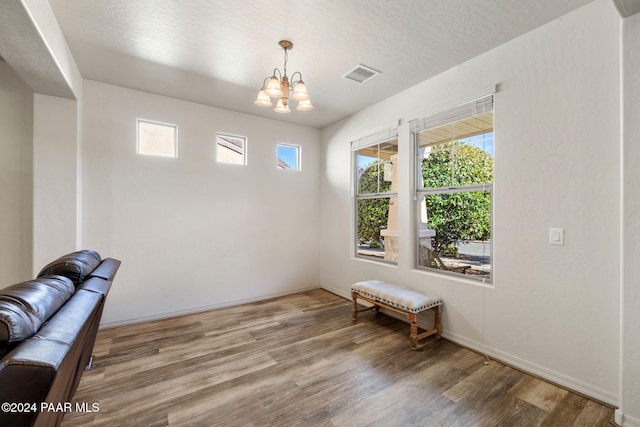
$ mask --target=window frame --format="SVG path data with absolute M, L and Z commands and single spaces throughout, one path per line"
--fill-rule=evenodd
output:
M 491 112 L 494 113 L 491 129 L 484 133 L 493 133 L 492 139 L 495 147 L 495 123 L 494 94 L 490 94 L 459 105 L 415 120 L 411 122 L 412 155 L 413 159 L 412 165 L 415 175 L 414 184 L 414 223 L 413 228 L 414 266 L 418 270 L 460 278 L 468 279 L 483 284 L 492 285 L 494 274 L 493 240 L 495 216 L 494 209 L 495 155 L 493 156 L 494 172 L 492 182 L 460 185 L 453 185 L 429 188 L 423 188 L 422 162 L 426 157 L 419 155 L 420 145 L 420 133 L 443 126 L 459 122 Z M 420 236 L 424 225 L 421 221 L 422 215 L 422 205 L 425 196 L 439 194 L 473 193 L 472 192 L 489 192 L 490 226 L 488 241 L 489 245 L 489 267 L 487 276 L 480 275 L 476 276 L 434 267 L 421 265 L 421 239 L 428 236 Z M 467 107 L 472 113 L 465 117 L 463 110 Z M 451 143 L 465 138 L 457 139 L 452 138 Z M 438 143 L 434 143 L 430 147 L 434 146 Z
M 302 172 L 302 163 L 301 165 L 302 157 L 302 147 L 299 145 L 287 143 L 278 142 L 276 145 L 276 168 L 280 170 L 298 172 Z M 279 168 L 279 163 L 280 157 L 278 151 L 279 147 L 292 148 L 296 149 L 296 163 L 295 167 L 291 167 L 290 169 L 283 168 Z
M 226 132 L 216 132 L 215 145 L 215 157 L 216 163 L 221 164 L 236 166 L 247 166 L 248 162 L 248 138 L 245 136 L 230 133 Z M 226 161 L 220 159 L 218 150 L 221 145 L 219 143 L 219 139 L 224 137 L 232 138 L 236 139 L 240 139 L 243 141 L 242 146 L 242 161 L 241 163 Z
M 352 225 L 354 226 L 353 233 L 352 256 L 357 259 L 397 266 L 399 260 L 391 260 L 359 253 L 359 211 L 358 206 L 360 201 L 365 200 L 373 200 L 388 199 L 390 204 L 394 197 L 397 204 L 399 191 L 390 191 L 359 194 L 359 179 L 358 152 L 363 149 L 369 147 L 378 146 L 378 153 L 381 145 L 394 140 L 398 141 L 398 128 L 394 127 L 351 142 L 351 168 L 353 203 L 353 208 Z
M 178 159 L 179 137 L 179 132 L 178 125 L 176 124 L 140 118 L 136 118 L 136 155 L 159 157 L 166 158 L 171 158 Z M 174 129 L 173 155 L 168 155 L 146 152 L 141 151 L 141 140 L 140 136 L 141 130 L 140 124 L 142 123 L 157 126 L 161 126 Z

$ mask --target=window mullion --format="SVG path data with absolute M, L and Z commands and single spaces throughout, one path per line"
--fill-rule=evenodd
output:
M 442 187 L 436 188 L 420 189 L 416 192 L 419 194 L 435 194 L 456 193 L 460 193 L 478 191 L 492 191 L 493 183 L 489 183 L 485 184 L 479 184 L 460 186 Z
M 357 195 L 355 199 L 362 200 L 367 199 L 388 198 L 393 197 L 397 197 L 398 193 L 396 192 L 387 192 L 385 193 L 373 193 Z

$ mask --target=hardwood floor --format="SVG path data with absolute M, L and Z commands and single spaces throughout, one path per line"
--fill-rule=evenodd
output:
M 270 300 L 176 318 L 98 331 L 92 371 L 85 372 L 73 402 L 99 405 L 98 412 L 72 412 L 65 415 L 63 426 L 280 426 L 613 426 L 612 409 L 494 361 L 487 365 L 483 356 L 444 340 L 432 339 L 422 351 L 411 351 L 407 341 L 408 325 L 394 318 L 369 312 L 359 315 L 358 323 L 352 324 L 349 302 L 321 289 Z

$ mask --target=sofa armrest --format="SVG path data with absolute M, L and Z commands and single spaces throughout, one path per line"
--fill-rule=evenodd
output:
M 0 363 L 0 386 L 0 402 L 34 404 L 38 412 L 0 412 L 0 426 L 12 426 L 33 425 L 41 415 L 40 410 L 42 401 L 46 401 L 51 389 L 56 382 L 61 367 L 70 349 L 69 345 L 61 342 L 44 340 L 36 340 L 32 339 L 24 342 L 4 357 Z
M 110 258 L 105 258 L 88 276 L 87 278 L 96 277 L 109 281 L 113 281 L 116 273 L 121 263 L 121 261 Z
M 90 326 L 103 303 L 104 297 L 97 293 L 84 290 L 78 289 L 72 299 L 60 309 L 56 315 L 45 325 L 38 332 L 34 338 L 42 341 L 46 340 L 60 342 L 72 345 L 77 341 L 84 342 L 88 327 Z

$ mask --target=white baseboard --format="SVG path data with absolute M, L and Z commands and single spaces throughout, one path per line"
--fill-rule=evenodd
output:
M 511 354 L 498 350 L 456 334 L 445 330 L 443 332 L 443 337 L 461 345 L 487 355 L 492 358 L 526 372 L 539 377 L 568 389 L 585 395 L 597 400 L 611 405 L 617 408 L 619 400 L 618 395 L 553 370 L 544 367 Z
M 640 419 L 626 415 L 619 410 L 615 410 L 614 419 L 615 423 L 623 427 L 640 427 Z
M 350 292 L 345 292 L 339 289 L 329 286 L 330 285 L 321 284 L 320 287 L 321 288 L 327 291 L 347 299 L 347 300 L 351 300 L 351 296 Z
M 478 342 L 448 331 L 445 324 L 442 336 L 447 339 L 453 342 L 483 354 L 485 354 L 494 359 L 536 376 L 540 377 L 546 380 L 590 397 L 597 400 L 617 407 L 619 402 L 618 395 L 599 388 L 579 380 L 544 367 L 505 352 L 490 347 Z M 351 294 L 331 287 L 323 284 L 321 288 L 350 300 Z M 388 314 L 404 321 L 408 321 L 405 317 L 389 311 Z M 627 422 L 631 422 L 628 426 L 640 427 L 640 423 L 633 424 L 636 420 L 632 421 L 625 417 L 625 427 Z
M 445 327 L 443 337 L 453 342 L 481 353 L 486 354 L 490 357 L 524 371 L 585 395 L 614 406 L 618 406 L 618 396 L 589 384 L 499 350 L 491 348 L 483 344 L 454 333 L 448 332 Z M 321 288 L 349 300 L 351 299 L 350 293 L 324 284 L 310 286 L 247 298 L 163 313 L 101 324 L 99 329 L 104 329 L 163 319 L 245 304 Z M 623 414 L 616 410 L 616 423 L 619 415 L 624 421 L 623 426 L 640 427 L 640 420 L 622 415 Z M 396 315 L 400 320 L 406 320 L 401 315 Z M 394 315 L 391 311 L 389 315 Z
M 107 329 L 116 327 L 136 324 L 151 321 L 159 320 L 208 311 L 250 303 L 261 301 L 316 289 L 320 289 L 321 285 L 313 285 L 275 293 L 265 294 L 257 296 L 203 306 L 193 307 L 185 309 L 145 316 L 110 322 L 105 322 L 100 324 L 99 329 Z

